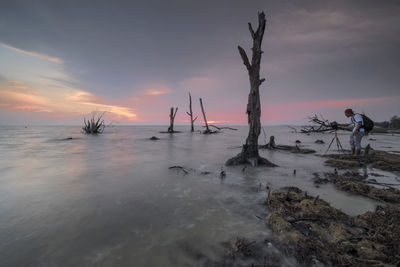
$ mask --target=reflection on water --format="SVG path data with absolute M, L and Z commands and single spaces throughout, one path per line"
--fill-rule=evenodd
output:
M 323 165 L 323 159 L 313 155 L 297 155 L 284 152 L 262 151 L 261 154 L 280 166 L 276 168 L 248 168 L 243 172 L 241 167 L 226 167 L 227 176 L 223 181 L 219 177 L 219 172 L 225 161 L 239 152 L 238 145 L 242 144 L 246 135 L 246 127 L 216 135 L 205 135 L 187 132 L 186 127 L 178 130 L 184 131 L 173 135 L 157 133 L 166 127 L 147 126 L 107 128 L 103 135 L 95 136 L 82 135 L 79 127 L 0 127 L 0 254 L 0 266 L 133 266 L 163 266 L 200 265 L 208 259 L 218 260 L 224 252 L 222 242 L 237 236 L 257 237 L 268 236 L 270 232 L 259 217 L 264 217 L 266 211 L 261 204 L 266 196 L 265 189 L 258 190 L 260 184 L 270 182 L 273 190 L 285 186 L 297 186 L 307 191 L 311 195 L 318 195 L 349 214 L 356 214 L 375 208 L 376 202 L 337 191 L 330 186 L 314 187 L 312 183 L 312 173 L 332 170 Z M 312 136 L 291 133 L 288 127 L 266 127 L 267 135 L 275 135 L 277 144 L 293 144 L 298 138 L 304 146 L 316 149 L 320 153 L 325 152 L 326 146 L 313 143 L 317 138 L 328 142 L 333 137 L 328 134 Z M 374 136 L 376 146 L 392 146 L 394 150 L 399 150 L 396 136 Z M 181 165 L 190 170 L 189 174 L 167 169 L 173 165 Z M 147 139 L 153 135 L 160 137 L 159 142 Z M 342 135 L 342 142 L 345 146 L 348 136 Z M 211 172 L 204 176 L 203 171 Z M 298 172 L 293 176 L 294 168 Z

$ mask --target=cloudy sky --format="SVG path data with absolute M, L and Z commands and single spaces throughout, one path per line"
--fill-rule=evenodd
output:
M 343 109 L 350 107 L 378 121 L 386 120 L 395 115 L 400 115 L 400 1 L 375 1 L 362 0 L 324 1 L 215 0 L 77 1 L 36 1 L 2 0 L 0 11 L 0 125 L 11 124 L 31 125 L 38 124 L 81 124 L 83 117 L 93 111 L 107 111 L 107 120 L 128 124 L 138 124 L 168 122 L 169 107 L 179 106 L 177 120 L 182 123 L 188 121 L 188 91 L 193 97 L 195 114 L 200 114 L 198 98 L 203 97 L 208 119 L 215 122 L 246 123 L 245 109 L 249 87 L 247 72 L 238 53 L 237 45 L 244 47 L 250 56 L 251 40 L 247 25 L 249 21 L 257 28 L 257 12 L 263 10 L 267 16 L 267 25 L 264 37 L 261 74 L 267 81 L 260 86 L 263 124 L 305 124 L 309 115 L 320 114 L 331 120 L 344 120 Z

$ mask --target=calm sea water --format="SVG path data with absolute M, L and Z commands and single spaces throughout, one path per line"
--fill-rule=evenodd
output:
M 103 135 L 95 136 L 83 135 L 78 127 L 9 127 L 1 126 L 0 133 L 0 266 L 202 266 L 207 259 L 218 260 L 224 253 L 223 242 L 235 237 L 259 238 L 271 234 L 263 221 L 256 217 L 265 217 L 266 211 L 262 204 L 267 194 L 264 188 L 268 181 L 274 190 L 284 186 L 298 186 L 312 195 L 318 195 L 349 214 L 354 215 L 376 208 L 376 202 L 337 191 L 330 185 L 317 188 L 312 184 L 313 173 L 333 170 L 323 164 L 324 159 L 315 155 L 300 155 L 279 151 L 261 151 L 262 155 L 280 166 L 275 168 L 248 168 L 243 172 L 241 167 L 223 167 L 227 174 L 225 179 L 221 180 L 219 174 L 225 161 L 240 152 L 239 146 L 243 143 L 247 134 L 247 127 L 239 127 L 239 131 L 228 131 L 214 135 L 205 135 L 189 132 L 187 127 L 176 127 L 183 132 L 172 135 L 158 133 L 168 128 L 159 126 L 108 127 Z M 332 138 L 332 134 L 315 134 L 309 136 L 292 132 L 288 127 L 265 127 L 267 137 L 274 135 L 278 144 L 294 145 L 295 140 L 300 140 L 303 147 L 316 149 L 322 155 L 328 146 L 313 143 L 317 138 L 329 143 Z M 368 141 L 375 149 L 400 150 L 399 135 L 375 135 L 364 139 L 364 146 Z M 189 170 L 188 174 L 167 168 L 178 164 Z M 348 148 L 348 132 L 339 135 L 344 147 Z M 387 180 L 392 178 L 393 174 L 381 172 Z M 153 135 L 160 137 L 158 141 L 148 140 Z M 260 135 L 260 144 L 265 143 L 265 137 Z M 258 190 L 261 182 L 263 190 Z

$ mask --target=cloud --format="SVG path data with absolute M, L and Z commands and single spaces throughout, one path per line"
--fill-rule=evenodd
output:
M 37 91 L 34 90 L 29 87 L 23 83 L 19 81 L 9 81 L 8 80 L 7 85 L 8 90 L 12 90 L 18 92 L 27 94 L 36 95 L 38 94 Z
M 3 106 L 7 106 L 11 110 L 30 110 L 34 111 L 39 110 L 39 112 L 51 112 L 51 109 L 49 109 L 49 105 L 47 100 L 41 96 L 37 95 L 37 92 L 19 81 L 9 81 L 0 86 L 0 102 Z
M 170 93 L 171 91 L 168 87 L 160 85 L 154 85 L 156 86 L 152 86 L 143 90 L 142 93 L 143 95 L 154 96 L 162 95 Z
M 84 91 L 75 91 L 68 94 L 67 93 L 66 99 L 67 101 L 71 101 L 81 103 L 92 103 L 101 102 L 102 100 L 101 98 L 97 96 L 92 93 Z
M 19 81 L 9 81 L 0 85 L 0 105 L 5 107 L 9 110 L 29 111 L 43 113 L 43 112 L 52 114 L 51 118 L 66 118 L 75 116 L 78 114 L 86 114 L 94 110 L 108 111 L 113 116 L 123 120 L 134 121 L 137 116 L 133 109 L 128 107 L 117 105 L 108 104 L 105 100 L 98 96 L 89 92 L 81 90 L 69 88 L 70 92 L 64 95 L 64 91 L 60 91 L 56 94 L 45 91 L 40 93 Z
M 32 51 L 29 51 L 14 47 L 4 43 L 0 42 L 0 46 L 1 45 L 7 48 L 15 51 L 21 53 L 36 57 L 50 61 L 55 63 L 62 64 L 63 64 L 63 60 L 57 57 L 53 57 L 48 55 Z

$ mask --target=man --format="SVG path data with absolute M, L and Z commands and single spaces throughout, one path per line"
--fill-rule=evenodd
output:
M 361 150 L 361 140 L 364 135 L 365 131 L 363 127 L 364 124 L 362 115 L 358 114 L 355 114 L 352 109 L 349 108 L 345 110 L 345 117 L 350 118 L 349 121 L 345 124 L 337 124 L 340 126 L 345 127 L 350 125 L 354 125 L 351 136 L 350 137 L 350 143 L 351 147 L 352 155 L 355 156 L 359 155 Z

